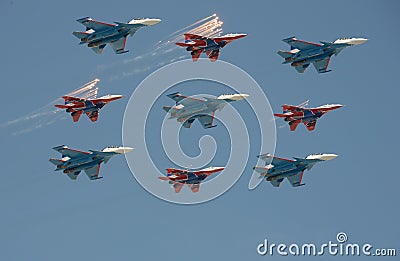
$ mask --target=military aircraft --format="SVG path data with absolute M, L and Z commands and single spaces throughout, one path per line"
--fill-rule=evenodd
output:
M 338 156 L 335 154 L 313 154 L 308 156 L 304 159 L 300 158 L 294 158 L 294 160 L 276 157 L 272 156 L 272 155 L 268 153 L 257 156 L 262 160 L 266 161 L 267 165 L 265 166 L 257 166 L 253 168 L 256 172 L 260 173 L 260 178 L 264 178 L 268 181 L 275 187 L 279 187 L 284 178 L 287 178 L 292 186 L 293 187 L 297 187 L 305 185 L 301 183 L 304 171 L 309 170 L 317 163 L 323 161 L 332 160 Z
M 66 109 L 66 112 L 71 113 L 74 122 L 77 122 L 82 114 L 85 113 L 90 119 L 93 122 L 97 121 L 99 112 L 99 110 L 112 101 L 119 99 L 123 97 L 122 95 L 106 95 L 99 98 L 91 99 L 87 99 L 70 96 L 62 96 L 66 104 L 58 104 L 54 106 L 61 109 Z
M 167 176 L 158 177 L 159 179 L 167 181 L 172 184 L 174 189 L 176 193 L 179 193 L 184 185 L 188 185 L 193 192 L 198 192 L 200 187 L 201 182 L 211 175 L 217 172 L 224 170 L 224 167 L 210 167 L 195 171 L 186 169 L 186 170 L 171 168 L 166 168 Z
M 63 170 L 63 173 L 67 174 L 70 179 L 76 180 L 80 172 L 84 170 L 90 180 L 97 180 L 103 177 L 99 177 L 100 165 L 102 162 L 107 163 L 110 159 L 112 157 L 119 154 L 124 154 L 129 152 L 133 150 L 133 148 L 127 147 L 119 147 L 113 146 L 107 147 L 101 151 L 88 150 L 90 152 L 81 151 L 69 148 L 63 145 L 52 148 L 62 154 L 62 159 L 51 158 L 50 162 L 57 166 L 56 171 Z
M 241 100 L 249 96 L 250 95 L 244 94 L 229 94 L 221 95 L 215 99 L 213 98 L 206 98 L 202 99 L 185 96 L 178 92 L 167 95 L 171 99 L 175 100 L 176 104 L 175 106 L 164 106 L 163 109 L 169 113 L 171 118 L 176 118 L 178 122 L 181 122 L 185 128 L 190 128 L 192 124 L 196 118 L 198 118 L 204 129 L 209 128 L 215 127 L 217 125 L 212 125 L 214 118 L 214 114 L 216 110 L 220 110 L 229 102 Z
M 309 101 L 307 101 L 297 106 L 289 105 L 286 104 L 282 106 L 283 112 L 282 114 L 275 114 L 273 115 L 284 119 L 284 121 L 288 122 L 291 131 L 294 131 L 302 121 L 309 131 L 314 131 L 317 120 L 321 117 L 326 113 L 333 110 L 343 107 L 343 105 L 339 104 L 328 104 L 324 105 L 314 108 L 306 108 L 303 106 L 307 106 Z
M 248 34 L 227 34 L 222 36 L 211 38 L 199 35 L 193 34 L 184 34 L 185 38 L 185 43 L 178 42 L 175 44 L 182 47 L 186 47 L 186 50 L 191 52 L 192 60 L 197 61 L 201 53 L 206 53 L 211 61 L 216 61 L 218 58 L 221 47 L 222 48 L 229 43 L 237 39 L 243 38 Z
M 294 37 L 289 38 L 281 40 L 290 45 L 292 50 L 288 51 L 278 51 L 278 54 L 285 59 L 283 64 L 290 63 L 299 73 L 303 73 L 312 62 L 318 73 L 324 73 L 332 71 L 327 69 L 332 55 L 336 56 L 345 48 L 349 46 L 365 43 L 368 39 L 362 38 L 342 38 L 338 39 L 332 43 L 328 42 L 321 42 L 321 44 L 313 43 L 299 40 Z
M 125 51 L 126 40 L 128 35 L 133 36 L 136 31 L 142 27 L 147 26 L 155 25 L 161 21 L 160 19 L 144 18 L 137 18 L 133 19 L 127 23 L 114 22 L 115 24 L 106 23 L 97 21 L 89 17 L 84 17 L 76 21 L 86 26 L 86 31 L 82 32 L 73 32 L 73 35 L 81 40 L 80 44 L 86 44 L 90 48 L 97 54 L 101 54 L 107 43 L 109 43 L 113 49 L 115 53 L 120 54 L 128 52 L 129 51 Z

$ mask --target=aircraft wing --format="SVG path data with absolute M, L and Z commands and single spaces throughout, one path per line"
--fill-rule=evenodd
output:
M 179 169 L 173 168 L 166 168 L 166 170 L 168 174 L 179 173 L 185 173 L 188 171 L 186 170 Z
M 220 52 L 219 48 L 218 50 L 207 51 L 206 53 L 210 60 L 212 61 L 216 61 L 218 58 Z
M 300 66 L 295 66 L 295 69 L 300 73 L 304 73 L 306 69 L 307 69 L 310 64 L 308 63 L 309 64 L 298 65 Z
M 304 124 L 307 128 L 309 131 L 313 131 L 315 128 L 316 124 L 316 120 L 311 120 L 313 121 L 305 121 Z
M 300 172 L 296 174 L 291 176 L 287 177 L 289 181 L 292 186 L 293 187 L 297 187 L 305 184 L 301 184 L 302 179 L 304 172 Z
M 313 64 L 318 73 L 323 73 L 328 72 L 331 70 L 327 70 L 330 60 L 330 57 L 327 57 L 324 59 L 313 62 Z
M 301 40 L 299 40 L 293 37 L 285 39 L 283 41 L 289 44 L 293 49 L 297 49 L 301 50 L 308 49 L 316 47 L 320 47 L 322 45 L 320 44 L 314 43 Z
M 117 25 L 101 22 L 97 21 L 89 17 L 85 17 L 85 18 L 78 19 L 77 21 L 85 26 L 90 29 L 92 29 L 96 31 L 99 31 L 109 29 L 114 27 Z
M 212 116 L 210 115 L 200 115 L 198 118 L 204 129 L 215 127 L 216 125 L 213 126 L 212 124 L 214 119 L 214 111 Z
M 62 97 L 66 103 L 71 102 L 69 103 L 73 103 L 84 102 L 85 100 L 85 99 L 77 97 L 64 95 L 63 97 L 62 95 Z
M 89 154 L 91 153 L 87 152 L 76 150 L 69 148 L 66 146 L 60 146 L 52 148 L 57 151 L 63 155 L 64 156 L 66 156 L 72 159 L 74 158 L 78 158 Z
M 272 156 L 271 154 L 267 153 L 268 154 L 264 154 L 257 156 L 261 159 L 274 166 L 275 167 L 282 166 L 292 162 L 294 162 L 294 160 L 283 158 Z
M 194 40 L 192 39 L 200 40 L 204 40 L 209 38 L 199 35 L 195 34 L 191 34 L 187 33 L 188 34 L 184 34 L 186 42 L 188 40 Z
M 112 48 L 116 54 L 120 54 L 128 52 L 129 51 L 125 51 L 125 48 L 127 36 L 126 36 L 122 38 L 121 38 L 116 41 L 110 43 L 110 44 Z
M 204 100 L 190 97 L 180 94 L 182 93 L 177 92 L 176 93 L 168 94 L 167 96 L 172 99 L 177 103 L 179 102 L 181 104 L 185 106 L 188 105 L 193 105 L 193 103 L 204 102 L 206 101 Z
M 274 187 L 279 187 L 284 178 L 279 178 L 281 179 L 274 180 L 270 182 Z
M 102 44 L 102 45 L 95 47 L 90 48 L 97 54 L 101 54 L 106 45 L 107 44 Z
M 93 166 L 89 168 L 84 169 L 85 173 L 86 173 L 90 180 L 94 180 L 99 179 L 99 178 L 100 164 Z
M 98 111 L 94 111 L 90 112 L 87 112 L 86 114 L 90 119 L 92 122 L 96 122 L 98 119 Z

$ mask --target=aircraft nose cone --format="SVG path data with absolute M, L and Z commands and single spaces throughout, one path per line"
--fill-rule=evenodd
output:
M 148 26 L 154 25 L 159 23 L 160 21 L 161 23 L 161 19 L 145 19 L 147 20 L 143 21 L 143 25 L 144 24 Z
M 330 153 L 325 153 L 323 154 L 317 154 L 308 156 L 307 159 L 316 159 L 326 161 L 334 159 L 337 157 L 338 157 L 338 155 Z
M 244 99 L 248 97 L 250 95 L 246 94 L 223 94 L 225 95 L 221 95 L 216 99 L 227 100 L 232 100 L 236 101 Z
M 245 99 L 251 95 L 245 94 L 236 94 L 235 97 L 232 98 L 235 100 L 240 100 Z
M 368 41 L 368 39 L 364 38 L 355 38 L 351 40 L 350 44 L 352 44 L 357 45 L 362 44 Z
M 134 150 L 132 149 L 134 148 L 128 147 L 120 147 L 120 150 L 122 154 L 128 153 Z

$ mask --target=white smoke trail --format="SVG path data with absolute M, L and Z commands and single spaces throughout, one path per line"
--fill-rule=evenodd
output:
M 10 120 L 4 123 L 0 124 L 0 129 L 7 129 L 11 128 L 14 130 L 10 133 L 13 135 L 17 135 L 29 132 L 51 124 L 57 120 L 64 119 L 65 115 L 63 110 L 54 107 L 55 104 L 65 103 L 62 98 L 57 98 L 40 108 L 35 110 L 34 111 L 23 116 L 17 118 L 13 120 Z M 72 96 L 87 99 L 97 98 L 98 89 L 95 85 L 101 80 L 96 79 L 90 82 L 89 82 L 65 95 L 68 96 Z
M 105 70 L 110 71 L 110 67 L 116 67 L 109 79 L 112 81 L 137 74 L 146 72 L 157 69 L 166 64 L 190 57 L 184 48 L 175 45 L 176 42 L 184 41 L 183 33 L 200 34 L 207 37 L 213 37 L 220 36 L 223 31 L 222 26 L 223 22 L 214 14 L 197 21 L 188 26 L 181 28 L 170 34 L 164 39 L 155 44 L 151 50 L 143 54 L 137 55 L 134 57 L 124 59 L 122 63 L 122 69 L 119 62 L 111 66 L 105 65 L 99 66 L 97 70 Z

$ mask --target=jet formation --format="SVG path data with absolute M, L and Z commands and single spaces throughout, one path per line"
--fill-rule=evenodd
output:
M 305 170 L 310 170 L 315 164 L 324 161 L 332 160 L 338 156 L 335 154 L 313 154 L 308 156 L 304 159 L 300 158 L 294 158 L 294 160 L 276 157 L 272 156 L 272 155 L 268 153 L 257 156 L 262 160 L 266 162 L 266 166 L 257 166 L 253 168 L 256 172 L 260 173 L 260 178 L 264 178 L 269 182 L 275 187 L 279 187 L 284 178 L 287 178 L 292 186 L 293 187 L 298 187 L 304 185 L 302 182 L 302 178 Z
M 88 150 L 89 152 L 72 149 L 64 145 L 63 145 L 52 148 L 63 155 L 61 159 L 51 158 L 49 161 L 57 166 L 55 171 L 63 170 L 63 173 L 67 175 L 70 179 L 76 180 L 81 171 L 84 170 L 90 180 L 95 180 L 103 178 L 99 176 L 100 166 L 102 162 L 107 163 L 113 156 L 127 153 L 133 150 L 133 148 L 127 147 L 107 147 L 101 151 Z
M 96 122 L 98 120 L 98 116 L 99 112 L 104 106 L 112 101 L 119 99 L 123 97 L 122 95 L 106 95 L 99 98 L 91 99 L 87 99 L 70 96 L 62 96 L 66 104 L 59 104 L 55 105 L 55 107 L 66 110 L 66 112 L 71 113 L 74 122 L 79 121 L 80 116 L 84 113 L 89 117 L 92 122 Z
M 303 41 L 304 40 L 299 40 L 294 37 L 290 37 L 282 40 L 284 42 L 290 45 L 291 49 L 290 51 L 278 51 L 278 54 L 285 59 L 283 64 L 291 63 L 291 66 L 295 68 L 299 73 L 304 73 L 308 66 L 312 63 L 319 74 L 320 73 L 324 73 L 332 71 L 327 69 L 332 55 L 336 56 L 345 48 L 354 45 L 358 45 L 366 42 L 369 39 L 361 38 L 342 38 L 338 39 L 332 43 L 326 42 L 321 41 L 321 44 Z
M 321 117 L 326 113 L 333 110 L 343 107 L 343 105 L 339 104 L 328 104 L 324 105 L 314 108 L 307 108 L 303 106 L 307 106 L 309 101 L 307 101 L 297 106 L 289 105 L 286 104 L 282 105 L 283 113 L 281 114 L 273 114 L 277 117 L 284 118 L 284 121 L 288 122 L 291 131 L 295 131 L 297 127 L 300 123 L 304 123 L 304 124 L 309 131 L 313 131 L 315 128 L 317 120 Z
M 178 42 L 175 44 L 182 47 L 186 47 L 186 50 L 191 52 L 192 60 L 197 61 L 201 54 L 205 52 L 211 61 L 216 61 L 219 56 L 220 50 L 228 44 L 235 40 L 245 37 L 248 34 L 234 34 L 230 33 L 232 34 L 227 34 L 222 36 L 211 38 L 195 34 L 184 34 L 185 38 L 185 43 Z
M 106 45 L 110 44 L 115 53 L 120 54 L 126 53 L 125 49 L 126 41 L 128 35 L 133 36 L 137 30 L 145 26 L 152 26 L 162 21 L 160 19 L 148 18 L 137 18 L 133 19 L 127 23 L 116 22 L 113 24 L 102 22 L 97 21 L 89 17 L 84 17 L 76 21 L 86 26 L 86 31 L 80 32 L 73 32 L 73 35 L 81 40 L 79 44 L 86 44 L 90 48 L 97 54 L 101 54 Z
M 170 119 L 176 118 L 178 122 L 181 122 L 185 128 L 190 128 L 195 119 L 199 120 L 204 129 L 216 127 L 216 125 L 213 125 L 214 115 L 216 110 L 220 110 L 229 102 L 241 100 L 249 96 L 250 95 L 244 94 L 229 94 L 221 95 L 216 98 L 206 98 L 202 99 L 191 97 L 185 96 L 177 92 L 167 95 L 167 96 L 172 99 L 176 102 L 175 106 L 165 106 L 162 108 L 170 114 Z
M 125 49 L 127 36 L 132 36 L 142 27 L 155 25 L 162 20 L 151 18 L 139 18 L 133 19 L 126 23 L 117 22 L 111 23 L 100 22 L 88 17 L 76 20 L 85 26 L 87 30 L 80 32 L 73 32 L 73 35 L 80 39 L 80 44 L 85 44 L 97 54 L 101 54 L 108 43 L 117 55 L 129 52 Z M 341 38 L 333 42 L 311 43 L 291 37 L 282 40 L 290 45 L 291 51 L 278 51 L 279 55 L 284 58 L 283 64 L 289 63 L 300 73 L 304 73 L 312 62 L 318 73 L 324 73 L 329 72 L 328 67 L 332 55 L 336 56 L 347 47 L 364 43 L 369 39 L 361 38 Z M 198 119 L 204 129 L 216 127 L 213 124 L 215 112 L 224 108 L 227 103 L 247 98 L 249 94 L 227 94 L 221 95 L 216 98 L 205 98 L 189 97 L 178 92 L 166 95 L 175 101 L 175 106 L 164 106 L 163 109 L 170 115 L 169 119 L 176 119 L 186 128 L 190 128 L 193 122 Z M 52 148 L 63 155 L 61 159 L 50 158 L 50 162 L 57 166 L 56 171 L 61 171 L 75 181 L 83 169 L 91 181 L 100 179 L 99 173 L 101 163 L 106 163 L 115 155 L 124 154 L 133 150 L 129 147 L 108 147 L 100 151 L 79 151 L 63 145 Z M 279 187 L 282 181 L 287 178 L 293 187 L 303 186 L 302 179 L 305 170 L 310 170 L 316 163 L 336 158 L 337 154 L 313 154 L 303 158 L 288 159 L 276 157 L 267 153 L 257 157 L 266 162 L 266 166 L 255 166 L 254 170 L 260 174 L 260 178 L 264 178 L 275 187 Z M 212 62 L 218 61 L 220 50 L 233 41 L 247 36 L 247 34 L 227 34 L 222 36 L 204 35 L 196 34 L 200 33 L 204 34 L 204 30 L 186 32 L 184 42 L 171 41 L 190 52 L 193 61 L 197 61 L 202 53 L 205 53 Z M 299 124 L 303 122 L 309 131 L 313 131 L 318 119 L 328 112 L 342 107 L 342 104 L 328 104 L 313 108 L 306 108 L 308 101 L 297 106 L 286 104 L 282 106 L 283 112 L 273 115 L 284 119 L 289 125 L 291 131 L 295 131 Z M 97 121 L 100 109 L 112 101 L 122 98 L 122 95 L 108 95 L 98 98 L 80 97 L 74 97 L 75 93 L 63 96 L 64 104 L 54 105 L 58 108 L 64 109 L 71 114 L 73 121 L 77 122 L 82 114 L 86 114 L 93 122 Z M 202 181 L 212 174 L 223 171 L 226 167 L 209 167 L 199 170 L 167 168 L 167 175 L 158 178 L 172 184 L 175 192 L 179 193 L 184 185 L 188 185 L 193 192 L 198 192 Z M 222 29 L 213 33 L 220 33 Z
M 213 174 L 224 170 L 224 167 L 209 167 L 199 170 L 190 170 L 186 169 L 186 170 L 171 168 L 166 168 L 167 176 L 158 177 L 162 180 L 167 181 L 173 186 L 176 193 L 179 193 L 184 185 L 188 185 L 191 190 L 195 193 L 199 191 L 200 185 L 207 177 Z

